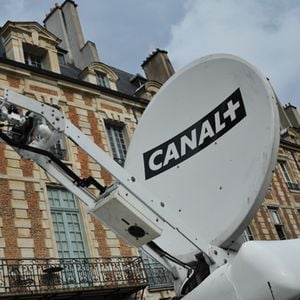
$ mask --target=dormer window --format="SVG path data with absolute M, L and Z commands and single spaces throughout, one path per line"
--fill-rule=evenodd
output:
M 99 86 L 107 88 L 111 90 L 117 90 L 117 82 L 119 78 L 112 68 L 102 63 L 98 62 L 93 62 L 83 70 L 81 72 L 79 75 L 80 79 L 91 83 L 96 85 Z
M 106 74 L 101 72 L 96 71 L 96 75 L 97 85 L 108 88 L 110 88 L 108 78 Z
M 40 69 L 44 67 L 43 65 L 43 61 L 46 55 L 47 50 L 30 44 L 24 43 L 23 44 L 23 48 L 25 64 L 35 67 Z
M 66 62 L 65 55 L 69 52 L 64 49 L 60 47 L 56 47 L 57 52 L 57 56 L 59 65 L 66 65 Z
M 33 54 L 28 53 L 24 52 L 25 64 L 36 67 L 37 68 L 42 68 L 42 64 L 41 57 L 33 55 Z
M 142 86 L 146 83 L 147 80 L 141 75 L 138 73 L 135 75 L 131 78 L 130 77 L 130 82 L 138 88 Z
M 57 48 L 61 41 L 58 37 L 36 22 L 15 22 L 7 21 L 1 29 L 1 36 L 5 52 L 7 58 L 14 61 L 28 65 L 37 69 L 43 69 L 60 74 L 60 69 L 57 56 L 58 49 Z

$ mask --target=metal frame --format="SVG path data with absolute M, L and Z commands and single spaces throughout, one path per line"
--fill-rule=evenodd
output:
M 26 146 L 32 146 L 35 148 L 46 150 L 64 135 L 70 139 L 87 153 L 98 163 L 110 172 L 113 177 L 117 179 L 116 185 L 121 185 L 135 198 L 144 205 L 144 213 L 158 226 L 162 228 L 167 226 L 178 235 L 184 238 L 197 251 L 205 254 L 209 263 L 214 263 L 214 261 L 207 253 L 207 244 L 203 241 L 201 237 L 194 234 L 192 229 L 181 223 L 180 220 L 167 209 L 162 209 L 164 203 L 158 199 L 116 162 L 103 150 L 94 143 L 64 116 L 58 109 L 16 93 L 10 90 L 5 90 L 5 94 L 3 101 L 25 109 L 45 119 L 51 131 L 50 137 L 46 140 L 44 139 L 38 142 L 33 142 Z M 33 160 L 48 173 L 52 176 L 91 208 L 95 207 L 95 204 L 100 198 L 91 193 L 88 189 L 78 185 L 62 167 L 57 165 L 57 162 L 44 155 L 40 155 L 14 146 L 15 150 L 24 158 Z
M 89 257 L 85 258 L 62 258 L 40 259 L 0 259 L 0 298 L 4 295 L 13 294 L 17 295 L 28 294 L 32 296 L 37 294 L 57 292 L 63 293 L 64 292 L 77 291 L 83 294 L 88 291 L 94 291 L 101 290 L 104 295 L 106 289 L 108 294 L 112 288 L 116 289 L 120 291 L 128 289 L 134 291 L 142 289 L 147 286 L 147 279 L 143 262 L 141 257 L 104 257 L 98 258 Z

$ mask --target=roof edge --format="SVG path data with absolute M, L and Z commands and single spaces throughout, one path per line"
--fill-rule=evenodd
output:
M 0 57 L 0 63 L 2 63 L 28 70 L 33 72 L 54 78 L 58 80 L 63 80 L 86 87 L 101 91 L 102 92 L 108 95 L 111 95 L 116 96 L 120 98 L 126 98 L 129 100 L 135 101 L 139 102 L 143 104 L 148 104 L 150 101 L 147 99 L 130 95 L 117 91 L 113 90 L 100 86 L 78 79 L 75 79 L 67 76 L 42 69 L 38 69 L 34 67 L 18 62 L 6 58 Z

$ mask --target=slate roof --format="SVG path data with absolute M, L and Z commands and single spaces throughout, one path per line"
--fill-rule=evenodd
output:
M 136 74 L 132 74 L 114 67 L 107 65 L 108 67 L 112 69 L 113 72 L 115 72 L 119 79 L 116 81 L 118 92 L 119 92 L 126 95 L 135 97 L 135 91 L 137 90 L 138 86 L 137 86 L 130 80 L 136 76 Z M 79 77 L 79 75 L 82 70 L 78 68 L 73 65 L 67 64 L 60 64 L 61 75 L 65 76 L 64 77 L 72 79 L 77 81 L 81 81 Z M 6 58 L 5 49 L 3 43 L 3 41 L 0 37 L 0 58 Z M 64 49 L 59 49 L 60 54 L 61 53 L 66 51 L 60 51 Z M 26 65 L 25 65 L 23 66 L 29 67 L 31 69 L 34 68 Z M 138 74 L 145 81 L 147 80 L 141 76 Z M 87 82 L 82 81 L 83 85 Z M 20 63 L 16 64 L 20 65 Z
M 131 80 L 135 75 L 119 69 L 111 66 L 107 65 L 113 72 L 115 72 L 119 79 L 116 81 L 118 91 L 122 93 L 127 94 L 133 96 L 138 87 L 131 82 Z M 79 75 L 81 71 L 80 69 L 74 66 L 67 64 L 63 64 L 65 65 L 60 65 L 61 73 L 61 74 L 74 79 L 79 79 Z
M 117 82 L 117 86 L 118 90 L 122 92 L 133 96 L 138 87 L 136 86 L 130 81 L 133 76 L 134 78 L 134 75 L 119 69 L 110 66 L 110 67 L 116 74 L 119 78 L 119 79 Z

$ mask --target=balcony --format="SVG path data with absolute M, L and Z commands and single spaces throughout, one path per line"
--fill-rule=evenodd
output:
M 154 292 L 152 291 L 165 290 L 172 290 L 174 289 L 174 285 L 172 275 L 168 270 L 159 263 L 157 262 L 152 262 L 148 263 L 147 260 L 145 263 L 144 261 L 145 269 L 148 279 L 149 291 Z
M 21 297 L 31 299 L 40 296 L 53 298 L 63 294 L 70 295 L 75 297 L 79 295 L 93 296 L 97 297 L 101 295 L 117 295 L 115 299 L 121 299 L 126 295 L 133 294 L 143 289 L 147 286 L 147 280 L 141 257 L 110 257 L 108 258 L 91 258 L 57 259 L 4 259 L 0 260 L 0 298 L 13 299 Z

